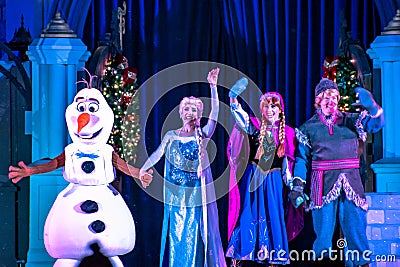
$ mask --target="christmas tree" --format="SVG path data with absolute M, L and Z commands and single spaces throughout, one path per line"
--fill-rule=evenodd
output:
M 140 132 L 139 117 L 138 113 L 139 109 L 139 103 L 137 91 L 138 87 L 136 76 L 137 70 L 134 68 L 129 67 L 127 59 L 122 54 L 118 54 L 107 62 L 102 79 L 103 94 L 114 113 L 114 125 L 108 143 L 113 146 L 114 150 L 118 153 L 120 157 L 131 163 L 135 163 L 136 159 L 136 148 L 140 139 Z
M 337 56 L 332 59 L 328 57 L 325 58 L 323 66 L 323 72 L 324 72 L 322 77 L 327 78 L 335 82 L 338 86 L 341 98 L 338 104 L 339 111 L 350 112 L 356 112 L 358 111 L 357 107 L 351 105 L 354 103 L 356 103 L 357 97 L 356 98 L 355 88 L 360 86 L 360 82 L 357 75 L 357 71 L 350 57 L 339 57 Z

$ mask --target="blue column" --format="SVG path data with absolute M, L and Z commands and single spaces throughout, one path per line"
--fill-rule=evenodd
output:
M 399 129 L 398 125 L 399 121 L 398 117 L 399 115 L 398 101 L 400 98 L 400 35 L 381 35 L 376 38 L 367 52 L 374 63 L 374 68 L 381 68 L 382 106 L 384 110 L 386 124 L 382 131 L 383 137 L 383 158 L 371 165 L 376 175 L 376 184 L 377 192 L 400 192 L 400 146 Z
M 90 54 L 81 40 L 77 38 L 53 38 L 36 38 L 29 47 L 27 54 L 32 62 L 32 160 L 35 161 L 44 158 L 53 158 L 62 153 L 69 140 L 65 117 L 65 109 L 72 100 L 76 92 L 77 71 L 87 60 Z M 44 246 L 43 230 L 46 217 L 57 195 L 67 184 L 62 175 L 62 169 L 50 173 L 35 175 L 30 178 L 30 229 L 28 258 L 27 267 L 52 266 L 55 260 L 48 255 Z

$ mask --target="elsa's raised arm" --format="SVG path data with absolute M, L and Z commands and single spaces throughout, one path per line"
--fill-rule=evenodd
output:
M 211 70 L 208 74 L 208 75 L 207 79 L 210 85 L 211 91 L 211 109 L 207 124 L 206 125 L 203 129 L 204 137 L 209 138 L 212 136 L 216 127 L 216 123 L 218 119 L 219 107 L 219 103 L 217 87 L 219 68 L 216 68 Z

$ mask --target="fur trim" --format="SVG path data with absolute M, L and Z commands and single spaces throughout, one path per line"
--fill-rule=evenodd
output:
M 367 117 L 369 113 L 365 110 L 363 110 L 360 114 L 355 123 L 355 127 L 359 137 L 363 142 L 365 142 L 367 138 L 367 134 L 364 129 L 364 125 L 362 124 L 362 120 Z
M 344 192 L 347 200 L 354 202 L 355 205 L 366 211 L 368 210 L 368 204 L 365 198 L 363 198 L 358 194 L 357 194 L 351 186 L 348 179 L 344 173 L 341 173 L 332 188 L 326 195 L 327 196 L 323 196 L 323 202 L 322 206 L 316 206 L 314 202 L 312 201 L 311 200 L 306 210 L 308 211 L 311 210 L 321 208 L 326 204 L 327 204 L 338 198 L 341 194 L 342 188 Z
M 310 148 L 312 148 L 309 140 L 308 137 L 297 128 L 295 128 L 296 137 L 299 143 L 303 143 L 301 144 L 308 146 Z

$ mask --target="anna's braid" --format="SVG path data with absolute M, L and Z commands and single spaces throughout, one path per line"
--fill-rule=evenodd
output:
M 283 110 L 282 109 L 281 114 L 279 128 L 279 144 L 277 152 L 278 157 L 283 157 L 285 153 L 285 149 L 284 145 L 285 139 L 285 114 Z
M 264 153 L 263 142 L 264 139 L 266 134 L 266 130 L 267 124 L 265 119 L 262 119 L 262 122 L 260 130 L 259 140 L 259 144 L 255 158 L 256 159 L 260 159 L 261 155 Z

